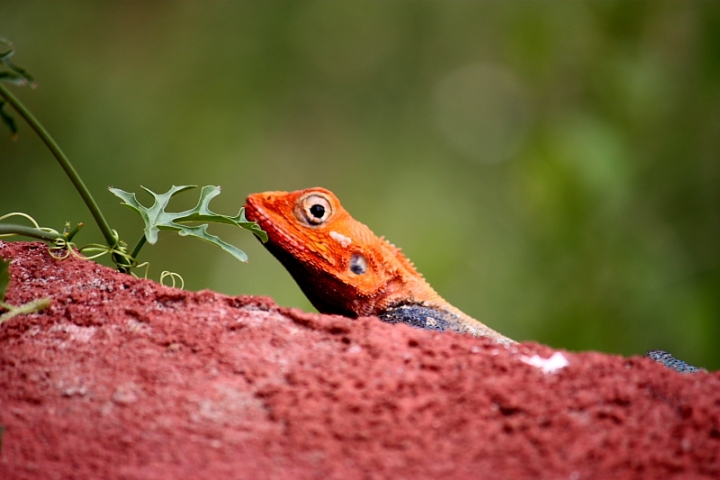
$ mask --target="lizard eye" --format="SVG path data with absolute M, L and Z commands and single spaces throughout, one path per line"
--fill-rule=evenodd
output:
M 367 261 L 362 255 L 358 254 L 352 254 L 350 261 L 350 270 L 357 275 L 365 274 L 367 270 Z
M 310 224 L 317 225 L 324 223 L 328 219 L 332 212 L 332 208 L 327 198 L 318 194 L 310 194 L 302 200 L 302 213 L 305 220 Z

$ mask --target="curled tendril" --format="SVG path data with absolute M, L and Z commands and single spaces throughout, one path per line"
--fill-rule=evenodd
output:
M 170 286 L 173 288 L 180 288 L 182 291 L 184 288 L 184 280 L 182 276 L 177 273 L 168 271 L 163 271 L 160 276 L 160 283 L 165 286 Z M 165 285 L 164 280 L 169 277 L 171 281 L 171 285 Z M 180 283 L 180 287 L 176 287 L 176 278 Z
M 15 217 L 19 216 L 25 218 L 31 223 L 32 223 L 34 228 L 38 230 L 60 236 L 61 234 L 57 231 L 53 229 L 45 227 L 40 227 L 34 218 L 29 215 L 22 212 L 13 212 L 0 216 L 0 222 L 8 218 Z M 11 233 L 5 234 L 0 234 L 0 238 L 7 237 L 17 236 L 19 234 Z
M 68 242 L 63 238 L 58 238 L 53 242 L 53 246 L 48 247 L 48 252 L 51 257 L 57 260 L 63 260 L 67 258 L 72 255 L 78 258 L 83 259 L 84 257 L 78 254 L 76 245 L 72 242 Z M 60 254 L 56 254 L 55 252 L 61 252 Z
M 144 274 L 142 278 L 146 279 L 147 280 L 148 278 L 150 262 L 144 262 L 135 266 L 135 268 L 144 268 L 145 270 Z M 139 276 L 132 272 L 129 272 L 136 278 L 140 278 Z
M 164 286 L 170 286 L 173 288 L 177 288 L 184 289 L 184 281 L 183 277 L 179 274 L 174 272 L 166 271 L 162 271 L 160 277 L 159 282 Z M 148 277 L 150 262 L 143 262 L 143 263 L 136 265 L 135 268 L 144 268 L 145 270 L 143 277 L 147 281 Z M 163 281 L 168 278 L 170 278 L 171 283 L 167 285 Z M 136 278 L 140 278 L 134 272 L 129 272 Z M 176 282 L 180 282 L 180 286 L 178 288 Z
M 28 220 L 32 223 L 35 228 L 39 229 L 41 228 L 38 223 L 34 220 L 34 218 L 29 215 L 22 212 L 12 212 L 7 214 L 0 216 L 0 221 L 2 221 L 8 218 L 10 218 L 14 216 L 20 216 L 27 219 Z M 1 235 L 4 236 L 11 236 L 16 234 L 4 234 L 6 235 Z

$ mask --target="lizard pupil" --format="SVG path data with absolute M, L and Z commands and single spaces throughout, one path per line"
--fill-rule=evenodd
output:
M 350 261 L 350 269 L 354 274 L 359 275 L 366 273 L 367 269 L 367 261 L 362 255 L 358 254 L 352 254 Z
M 323 217 L 325 213 L 325 209 L 322 205 L 318 204 L 317 204 L 310 206 L 310 212 L 314 217 L 319 219 Z

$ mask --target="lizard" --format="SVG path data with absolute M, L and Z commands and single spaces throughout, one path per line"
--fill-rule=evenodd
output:
M 364 224 L 356 220 L 343 208 L 335 195 L 328 190 L 319 187 L 291 192 L 267 192 L 252 194 L 247 197 L 245 208 L 246 218 L 257 223 L 269 234 L 265 246 L 285 267 L 316 309 L 321 313 L 338 314 L 350 317 L 375 316 L 389 323 L 404 323 L 421 328 L 443 331 L 447 330 L 488 338 L 502 345 L 510 345 L 516 342 L 469 316 L 447 302 L 436 292 L 399 249 L 382 237 L 378 237 Z
M 316 309 L 322 313 L 343 315 L 348 317 L 373 316 L 390 323 L 404 323 L 414 327 L 443 331 L 447 330 L 490 339 L 499 344 L 507 346 L 517 343 L 464 313 L 444 300 L 416 269 L 414 265 L 399 249 L 382 237 L 377 237 L 367 226 L 351 217 L 333 193 L 323 188 L 317 187 L 292 192 L 274 191 L 251 194 L 246 198 L 245 213 L 248 220 L 255 222 L 269 234 L 265 246 L 288 271 Z M 645 356 L 673 370 L 684 373 L 703 371 L 661 350 L 648 351 Z

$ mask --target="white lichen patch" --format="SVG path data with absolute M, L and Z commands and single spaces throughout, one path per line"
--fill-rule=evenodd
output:
M 125 321 L 128 331 L 133 333 L 144 334 L 146 335 L 152 333 L 152 328 L 144 322 L 139 321 L 134 318 L 130 318 Z
M 83 327 L 72 324 L 59 324 L 53 326 L 48 330 L 51 332 L 61 332 L 69 334 L 69 339 L 75 341 L 86 343 L 93 337 L 96 331 L 96 327 L 92 326 L 88 327 Z
M 559 352 L 555 352 L 551 357 L 544 359 L 538 355 L 534 355 L 530 357 L 521 355 L 520 360 L 527 364 L 541 369 L 545 373 L 555 373 L 561 369 L 569 365 L 569 362 L 563 354 Z
M 116 387 L 111 399 L 115 403 L 121 405 L 129 405 L 137 402 L 143 393 L 141 387 L 132 382 L 127 382 L 129 383 L 122 384 Z
M 329 233 L 330 237 L 340 243 L 343 248 L 346 248 L 352 243 L 352 239 L 346 236 L 334 231 L 330 231 Z
M 246 425 L 258 418 L 262 418 L 266 413 L 263 403 L 253 394 L 233 385 L 216 384 L 205 387 L 203 397 L 190 399 L 189 412 L 190 419 L 194 422 L 209 422 L 224 425 Z M 193 402 L 196 408 L 192 407 Z

